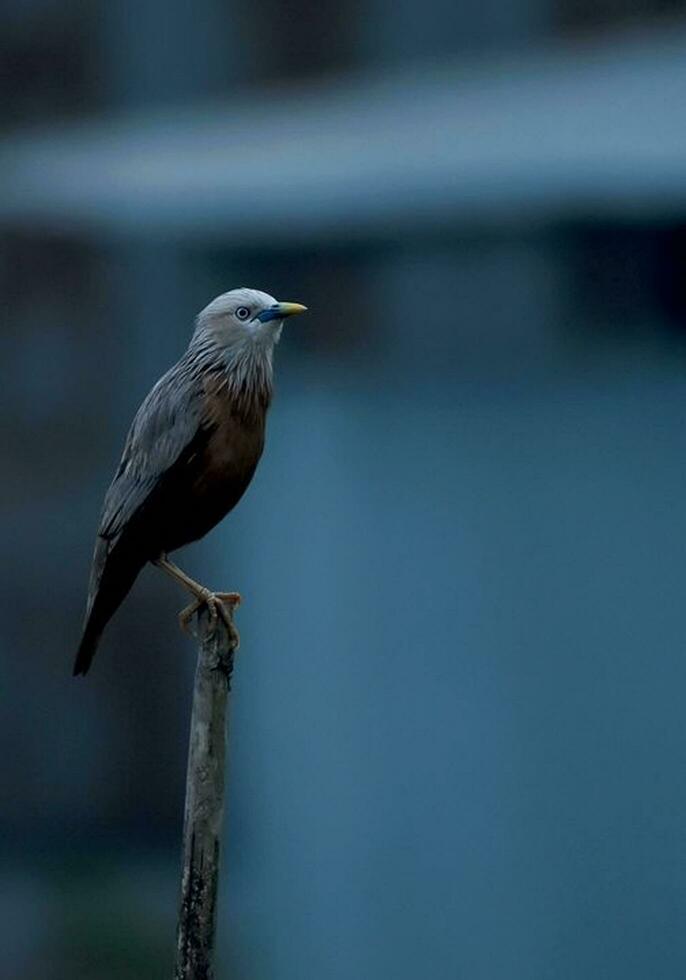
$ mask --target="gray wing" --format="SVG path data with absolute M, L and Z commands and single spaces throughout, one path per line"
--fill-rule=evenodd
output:
M 192 442 L 202 425 L 202 402 L 203 388 L 197 373 L 191 370 L 187 361 L 183 358 L 157 382 L 139 408 L 127 437 L 119 467 L 105 497 L 98 535 L 109 540 L 116 538 L 162 477 Z

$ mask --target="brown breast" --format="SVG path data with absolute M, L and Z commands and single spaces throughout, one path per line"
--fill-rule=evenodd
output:
M 226 507 L 225 512 L 231 509 L 242 495 L 250 481 L 263 450 L 264 444 L 266 411 L 256 412 L 248 416 L 238 411 L 221 376 L 208 376 L 204 383 L 205 395 L 204 416 L 211 431 L 194 483 L 194 490 L 199 497 Z

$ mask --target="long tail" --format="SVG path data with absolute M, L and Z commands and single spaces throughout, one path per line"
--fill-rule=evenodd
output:
M 130 590 L 137 576 L 145 563 L 145 559 L 115 545 L 113 549 L 106 539 L 98 537 L 94 553 L 88 601 L 82 636 L 74 664 L 73 675 L 85 675 L 90 667 L 105 627 Z

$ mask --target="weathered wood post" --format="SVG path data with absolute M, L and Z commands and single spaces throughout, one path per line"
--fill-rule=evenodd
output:
M 213 980 L 218 878 L 224 805 L 225 765 L 227 734 L 227 706 L 230 689 L 234 655 L 238 640 L 235 630 L 230 630 L 219 615 L 213 623 L 206 609 L 201 612 L 198 621 L 199 650 L 195 677 L 189 745 L 183 836 L 183 861 L 177 937 L 175 980 Z M 234 607 L 227 603 L 226 607 L 232 620 Z

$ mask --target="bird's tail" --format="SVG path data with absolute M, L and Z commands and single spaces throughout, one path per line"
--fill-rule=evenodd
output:
M 85 675 L 89 669 L 96 652 L 105 624 L 97 625 L 93 618 L 89 618 L 85 624 L 77 652 L 73 669 L 73 676 L 81 675 Z
M 74 664 L 73 675 L 85 675 L 90 667 L 105 627 L 125 598 L 146 560 L 123 551 L 116 546 L 111 550 L 109 542 L 102 538 L 98 538 L 94 554 L 86 615 L 81 639 Z

